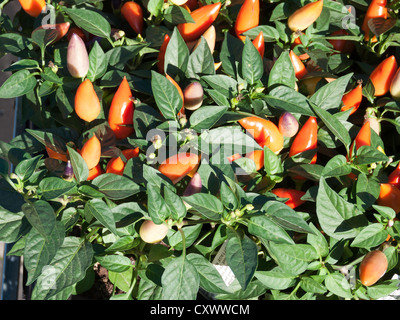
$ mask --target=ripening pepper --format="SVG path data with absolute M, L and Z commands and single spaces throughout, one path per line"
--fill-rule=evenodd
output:
M 127 80 L 125 76 L 119 86 L 112 100 L 109 111 L 108 118 L 108 122 L 110 127 L 114 133 L 117 139 L 124 139 L 131 135 L 134 131 L 133 124 L 134 104 L 132 99 L 132 93 Z
M 106 173 L 111 173 L 119 175 L 123 175 L 124 170 L 126 165 L 126 162 L 130 159 L 136 157 L 138 157 L 139 153 L 139 149 L 138 147 L 133 149 L 128 149 L 122 150 L 122 154 L 125 159 L 124 160 L 121 156 L 114 158 L 110 159 L 107 165 L 106 169 Z
M 342 102 L 343 104 L 341 108 L 341 111 L 345 111 L 351 109 L 350 114 L 350 115 L 356 112 L 360 105 L 362 101 L 363 96 L 362 93 L 362 83 L 358 83 L 358 85 L 353 89 L 347 93 L 342 97 Z
M 321 14 L 323 7 L 323 0 L 317 0 L 319 1 L 312 2 L 307 4 L 301 8 L 300 8 L 290 15 L 288 19 L 288 26 L 291 31 L 296 32 L 299 30 L 302 31 L 306 29 L 318 19 Z
M 312 150 L 317 148 L 317 140 L 318 128 L 317 119 L 311 115 L 301 128 L 295 137 L 290 147 L 289 153 L 289 157 L 291 157 L 308 150 Z M 317 160 L 317 151 L 310 162 L 311 164 L 315 164 Z
M 385 206 L 391 208 L 395 211 L 396 214 L 400 212 L 400 189 L 398 189 L 395 185 L 388 183 L 381 183 L 380 186 L 380 193 L 378 198 L 375 203 L 381 206 Z
M 77 78 L 83 78 L 87 75 L 89 68 L 89 59 L 87 50 L 86 46 L 81 37 L 74 33 L 70 38 L 67 50 L 67 66 L 68 70 L 72 77 Z
M 299 57 L 295 54 L 293 50 L 290 50 L 289 55 L 291 61 L 294 69 L 296 78 L 299 80 L 303 78 L 308 72 L 304 64 Z
M 241 126 L 248 131 L 248 132 L 260 146 L 264 148 L 265 146 L 269 148 L 276 153 L 280 152 L 283 148 L 284 141 L 283 137 L 278 128 L 272 121 L 255 116 L 251 116 L 242 119 L 238 121 Z
M 235 31 L 237 37 L 243 41 L 245 40 L 245 36 L 241 35 L 245 32 L 259 25 L 260 7 L 259 0 L 245 0 L 242 5 L 236 18 L 234 27 Z
M 182 152 L 169 157 L 160 164 L 158 168 L 160 172 L 171 180 L 173 184 L 176 184 L 186 176 L 188 175 L 193 176 L 199 165 L 200 157 L 196 154 L 192 153 L 188 153 Z
M 374 86 L 375 90 L 374 96 L 382 96 L 389 92 L 392 81 L 396 73 L 398 66 L 396 59 L 394 55 L 392 55 L 384 60 L 374 69 L 369 78 Z
M 186 42 L 191 41 L 197 40 L 210 26 L 214 22 L 218 15 L 221 7 L 221 2 L 217 2 L 217 3 L 206 5 L 199 8 L 191 12 L 191 16 L 195 23 L 182 23 L 177 26 L 178 30 L 183 38 Z
M 46 6 L 46 4 L 45 0 L 19 0 L 19 4 L 20 3 L 23 10 L 28 14 L 33 17 L 38 17 Z
M 336 39 L 329 39 L 328 42 L 332 45 L 334 50 L 339 51 L 345 54 L 349 54 L 354 51 L 355 46 L 354 43 L 348 40 Z M 331 33 L 331 36 L 337 36 L 341 35 L 345 36 L 350 34 L 345 30 L 343 29 Z
M 74 106 L 75 111 L 79 118 L 88 122 L 95 120 L 99 115 L 101 111 L 101 104 L 96 92 L 92 83 L 89 79 L 85 79 L 79 86 L 77 90 L 75 95 Z
M 271 192 L 280 198 L 288 198 L 285 203 L 287 205 L 291 208 L 294 209 L 306 202 L 307 201 L 300 199 L 307 193 L 305 192 L 300 190 L 288 188 L 276 188 L 272 190 L 271 191 Z
M 144 23 L 143 15 L 143 11 L 140 5 L 137 3 L 133 1 L 128 1 L 124 3 L 124 4 L 121 8 L 121 13 L 124 18 L 128 23 L 133 30 L 138 34 L 142 34 L 143 30 L 143 21 Z
M 382 18 L 387 19 L 388 11 L 386 7 L 387 3 L 387 0 L 372 0 L 369 6 L 365 15 L 361 29 L 364 33 L 364 38 L 366 41 L 377 42 L 377 39 L 375 35 L 370 39 L 370 29 L 368 25 L 368 21 L 371 19 L 376 18 Z
M 392 97 L 393 98 L 397 100 L 400 98 L 400 68 L 398 68 L 391 82 L 390 87 L 390 93 Z
M 360 264 L 359 269 L 359 274 L 361 283 L 365 286 L 371 286 L 377 282 L 386 272 L 388 267 L 388 261 L 385 254 L 379 250 L 374 250 L 367 253 Z
M 70 23 L 68 22 L 64 22 L 62 23 L 52 24 L 48 24 L 42 25 L 36 28 L 32 33 L 37 30 L 43 29 L 46 30 L 50 30 L 52 34 L 51 36 L 53 36 L 53 32 L 55 37 L 54 40 L 51 42 L 53 43 L 58 41 L 68 33 L 70 27 Z

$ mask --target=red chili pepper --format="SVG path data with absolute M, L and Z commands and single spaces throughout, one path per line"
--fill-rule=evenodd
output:
M 333 45 L 334 50 L 339 51 L 346 54 L 350 54 L 354 49 L 355 48 L 354 43 L 348 40 L 335 39 L 331 39 L 327 41 Z M 339 36 L 341 35 L 345 36 L 350 34 L 347 31 L 342 29 L 343 30 L 338 30 L 332 33 L 331 32 L 331 36 Z
M 265 119 L 260 118 L 256 116 L 248 117 L 239 120 L 240 125 L 250 133 L 253 137 L 256 142 L 262 147 L 266 146 L 276 153 L 282 150 L 284 141 L 283 137 L 278 128 L 272 121 Z
M 344 95 L 342 99 L 343 107 L 342 105 L 341 111 L 345 111 L 351 109 L 350 115 L 356 112 L 360 105 L 363 97 L 362 92 L 362 83 L 360 82 L 356 87 Z
M 70 28 L 67 36 L 68 41 L 69 41 L 74 33 L 80 37 L 84 42 L 87 40 L 86 36 L 83 30 L 78 27 L 74 26 L 75 27 Z
M 117 90 L 112 100 L 111 105 L 109 110 L 108 121 L 110 127 L 113 131 L 117 139 L 122 139 L 126 138 L 132 134 L 134 130 L 133 125 L 134 104 L 132 100 L 132 93 L 127 80 L 126 77 L 124 77 Z
M 299 32 L 298 34 L 296 33 L 297 36 L 294 38 L 291 46 L 292 51 L 296 46 L 301 45 L 302 45 L 302 41 L 301 40 L 300 35 L 304 35 L 304 33 L 303 32 Z M 301 61 L 306 60 L 310 58 L 310 56 L 306 53 L 305 53 L 298 56 Z
M 389 92 L 392 81 L 396 73 L 398 66 L 396 59 L 394 55 L 392 55 L 381 62 L 374 70 L 371 74 L 369 78 L 373 84 L 375 89 L 375 96 L 382 96 Z
M 238 38 L 244 41 L 246 37 L 241 34 L 259 25 L 259 14 L 260 16 L 259 0 L 245 0 L 242 5 L 236 18 L 234 29 L 236 34 Z
M 296 208 L 306 202 L 307 201 L 300 199 L 307 193 L 305 192 L 300 190 L 287 188 L 276 188 L 271 191 L 271 192 L 280 198 L 288 198 L 288 200 L 284 203 L 293 209 Z
M 163 74 L 165 73 L 164 68 L 165 54 L 170 38 L 168 34 L 165 34 L 164 39 L 159 51 L 158 56 L 157 68 L 159 73 Z
M 134 149 L 126 149 L 122 151 L 122 153 L 126 160 L 124 160 L 120 157 L 110 159 L 110 160 L 107 165 L 106 169 L 106 173 L 113 173 L 119 175 L 123 175 L 126 163 L 129 159 L 136 157 L 138 157 L 139 153 L 139 149 L 138 147 Z
M 184 97 L 183 92 L 181 88 L 177 82 L 170 76 L 167 74 L 166 73 L 166 78 L 177 88 L 178 92 L 182 99 L 182 106 L 179 113 L 178 114 L 178 118 L 181 115 L 185 114 L 184 101 Z
M 289 157 L 293 156 L 305 151 L 315 149 L 317 148 L 317 138 L 318 128 L 317 119 L 311 115 L 308 120 L 304 124 L 299 131 L 294 139 L 289 151 Z M 317 160 L 317 154 L 316 152 L 310 163 L 315 164 Z
M 354 145 L 355 143 L 355 146 L 356 150 L 363 146 L 370 146 L 371 144 L 371 133 L 370 122 L 366 121 L 361 128 L 358 133 L 355 139 L 350 148 L 349 153 L 350 158 L 351 158 Z
M 365 35 L 365 39 L 366 41 L 370 40 L 370 29 L 368 25 L 368 21 L 373 18 L 382 18 L 386 19 L 388 14 L 387 7 L 386 9 L 387 1 L 388 0 L 372 0 L 367 10 L 366 14 L 364 18 L 363 23 L 361 28 Z M 371 37 L 371 42 L 377 42 L 377 40 L 376 36 Z
M 52 41 L 53 43 L 58 41 L 67 34 L 70 27 L 70 23 L 68 22 L 64 22 L 62 23 L 52 24 L 48 24 L 42 25 L 36 28 L 34 31 L 42 29 L 47 30 L 51 30 L 52 32 L 51 31 L 52 35 L 54 32 L 55 36 L 55 39 Z
M 123 5 L 121 9 L 121 13 L 124 18 L 135 32 L 138 34 L 142 34 L 143 28 L 143 11 L 141 7 L 138 3 L 132 1 L 128 1 Z
M 295 75 L 298 80 L 302 79 L 308 72 L 304 64 L 299 57 L 295 54 L 293 50 L 290 50 L 289 54 L 295 73 Z
M 253 44 L 256 48 L 260 54 L 262 58 L 264 57 L 265 45 L 263 33 L 261 30 L 260 32 L 256 38 L 252 41 Z
M 46 3 L 45 0 L 19 0 L 20 3 L 23 10 L 28 14 L 33 17 L 37 17 L 41 14 L 42 10 L 46 7 Z
M 380 193 L 378 199 L 376 200 L 376 204 L 392 208 L 396 213 L 396 214 L 400 212 L 400 190 L 396 186 L 389 183 L 381 183 L 380 186 Z
M 196 40 L 207 30 L 210 25 L 214 22 L 218 15 L 221 7 L 221 2 L 203 6 L 191 12 L 191 16 L 195 22 L 193 23 L 182 23 L 177 26 L 178 30 L 185 41 L 192 41 Z
M 393 171 L 389 174 L 388 179 L 388 183 L 389 183 L 396 186 L 396 187 L 400 189 L 400 161 L 399 163 Z

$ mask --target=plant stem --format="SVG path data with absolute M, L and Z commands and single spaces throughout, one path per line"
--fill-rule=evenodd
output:
M 182 228 L 180 226 L 178 229 L 181 234 L 182 238 L 182 248 L 183 246 L 182 252 L 182 254 L 185 258 L 186 254 L 186 241 L 184 232 Z

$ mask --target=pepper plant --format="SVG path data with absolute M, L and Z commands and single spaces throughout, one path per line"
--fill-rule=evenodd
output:
M 13 20 L 2 12 L 0 41 L 1 55 L 12 54 L 19 59 L 4 70 L 12 74 L 0 88 L 0 99 L 17 98 L 20 125 L 29 124 L 10 141 L 0 141 L 0 241 L 13 244 L 9 255 L 22 256 L 27 276 L 25 285 L 33 285 L 31 300 L 65 299 L 91 291 L 98 268 L 105 269 L 113 289 L 107 298 L 127 300 L 192 300 L 202 297 L 219 300 L 352 299 L 377 299 L 387 297 L 398 288 L 400 224 L 396 217 L 400 210 L 398 190 L 400 115 L 398 61 L 399 57 L 398 1 L 308 1 L 218 0 L 56 1 L 19 1 L 22 7 Z M 219 272 L 227 269 L 231 277 Z

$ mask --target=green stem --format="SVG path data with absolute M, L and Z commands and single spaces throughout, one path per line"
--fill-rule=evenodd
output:
M 186 241 L 184 232 L 182 228 L 180 226 L 178 229 L 181 234 L 182 238 L 182 248 L 183 246 L 182 252 L 182 254 L 185 258 L 186 254 Z

